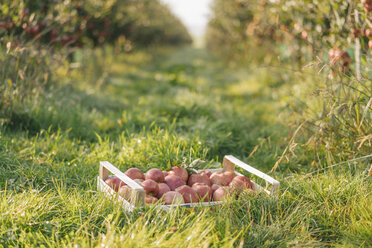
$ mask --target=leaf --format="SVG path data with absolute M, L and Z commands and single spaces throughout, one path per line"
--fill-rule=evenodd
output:
M 198 159 L 194 160 L 190 165 L 188 165 L 189 168 L 193 168 L 195 169 L 202 168 L 200 167 L 206 163 L 206 162 L 200 159 Z
M 101 144 L 103 143 L 101 136 L 96 132 L 95 133 L 95 134 L 98 140 L 98 143 Z
M 189 165 L 185 165 L 185 167 L 189 174 L 196 173 L 197 173 L 198 170 L 201 169 L 202 165 L 204 165 L 206 162 L 200 159 L 197 159 L 195 160 L 190 164 Z

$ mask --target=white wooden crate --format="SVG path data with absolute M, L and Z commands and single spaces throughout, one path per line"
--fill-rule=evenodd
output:
M 97 179 L 98 185 L 98 190 L 105 193 L 109 197 L 118 201 L 126 211 L 133 211 L 137 207 L 143 207 L 145 204 L 145 191 L 143 187 L 127 176 L 112 164 L 106 161 L 100 162 L 99 175 Z M 250 173 L 262 179 L 266 182 L 265 188 L 252 180 L 251 180 L 254 186 L 254 190 L 258 192 L 263 191 L 271 196 L 275 195 L 278 191 L 280 183 L 276 180 L 264 173 L 252 167 L 231 155 L 226 155 L 223 160 L 223 168 L 219 169 L 205 169 L 212 172 L 234 171 L 238 175 L 243 175 L 235 170 L 235 165 Z M 105 181 L 108 177 L 110 172 L 126 184 L 132 189 L 131 202 L 126 200 L 115 192 L 110 186 L 105 183 Z M 219 201 L 214 201 L 212 202 L 203 202 L 183 204 L 178 204 L 177 206 L 192 208 L 195 207 L 201 207 L 214 206 L 223 203 Z M 162 205 L 158 204 L 157 207 L 168 210 L 175 205 Z M 267 186 L 271 186 L 270 190 Z

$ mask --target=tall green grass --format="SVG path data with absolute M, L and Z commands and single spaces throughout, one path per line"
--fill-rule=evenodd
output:
M 87 64 L 86 71 L 71 68 L 68 74 L 54 74 L 60 87 L 39 96 L 31 97 L 24 105 L 25 116 L 34 119 L 37 124 L 24 126 L 24 128 L 2 125 L 0 131 L 0 246 L 9 247 L 96 247 L 100 246 L 151 247 L 258 247 L 371 246 L 371 179 L 367 175 L 370 158 L 347 161 L 341 166 L 320 170 L 311 166 L 312 154 L 302 153 L 280 165 L 275 172 L 269 172 L 282 153 L 291 137 L 286 124 L 291 115 L 287 108 L 292 95 L 288 94 L 288 85 L 283 83 L 284 78 L 264 69 L 256 70 L 232 70 L 209 57 L 204 50 L 187 49 L 157 53 L 139 52 L 124 56 L 109 57 L 113 64 L 105 69 L 107 77 L 104 84 L 96 84 L 87 76 L 94 68 L 94 64 Z M 133 166 L 145 170 L 152 167 L 165 168 L 190 162 L 197 158 L 221 162 L 225 154 L 233 154 L 257 168 L 270 174 L 282 183 L 278 196 L 272 198 L 264 194 L 253 197 L 247 196 L 235 202 L 228 202 L 215 209 L 176 209 L 167 213 L 152 207 L 128 213 L 95 190 L 99 161 L 107 160 L 123 170 Z M 28 118 L 19 118 L 20 124 Z M 97 65 L 108 60 L 96 61 Z

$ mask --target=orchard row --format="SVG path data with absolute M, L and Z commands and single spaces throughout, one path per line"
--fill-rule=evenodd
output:
M 80 47 L 87 44 L 95 46 L 101 45 L 107 43 L 115 43 L 128 44 L 128 40 L 138 46 L 160 43 L 171 44 L 179 44 L 192 42 L 186 29 L 180 21 L 174 16 L 166 6 L 157 1 L 153 1 L 147 0 L 138 2 L 130 0 L 110 1 L 77 0 L 67 1 L 56 0 L 38 1 L 16 0 L 5 0 L 0 11 L 0 34 L 13 38 L 13 45 L 17 46 L 21 44 L 25 41 L 34 40 L 54 47 L 69 46 L 76 46 Z
M 365 57 L 372 55 L 372 0 L 349 0 L 301 1 L 283 0 L 269 1 L 237 0 L 231 1 L 215 0 L 213 7 L 213 16 L 208 26 L 207 39 L 208 46 L 212 52 L 234 59 L 245 55 L 251 58 L 255 56 L 271 56 L 273 60 L 279 56 L 289 59 L 294 59 L 301 64 L 309 59 L 313 60 L 316 56 L 326 59 L 326 54 L 330 52 L 329 60 L 330 64 L 344 72 L 348 71 L 352 62 L 359 61 L 363 66 L 366 62 Z M 252 47 L 265 47 L 265 54 L 252 54 Z M 359 54 L 353 52 L 358 42 L 361 58 L 353 58 Z M 337 50 L 335 57 L 331 55 Z

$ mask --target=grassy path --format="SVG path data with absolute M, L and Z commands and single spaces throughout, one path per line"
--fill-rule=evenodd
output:
M 32 98 L 23 107 L 15 108 L 11 125 L 0 128 L 0 246 L 33 247 L 37 246 L 56 247 L 116 246 L 131 247 L 225 247 L 237 246 L 252 247 L 325 246 L 371 246 L 372 226 L 371 182 L 360 169 L 364 164 L 350 164 L 346 167 L 305 178 L 301 172 L 309 171 L 307 155 L 280 167 L 272 176 L 282 181 L 282 189 L 277 199 L 270 199 L 264 195 L 225 205 L 215 211 L 201 211 L 179 210 L 167 214 L 153 209 L 128 214 L 96 192 L 96 179 L 99 161 L 108 160 L 123 170 L 133 166 L 146 170 L 151 167 L 168 168 L 176 164 L 188 163 L 197 158 L 221 161 L 223 155 L 233 154 L 266 172 L 270 170 L 286 145 L 287 128 L 284 121 L 288 114 L 280 103 L 283 81 L 266 70 L 231 70 L 207 55 L 204 50 L 187 48 L 166 53 L 138 53 L 107 59 L 105 79 L 95 88 L 78 73 L 61 82 L 61 87 L 45 96 Z M 86 73 L 94 75 L 94 70 Z

